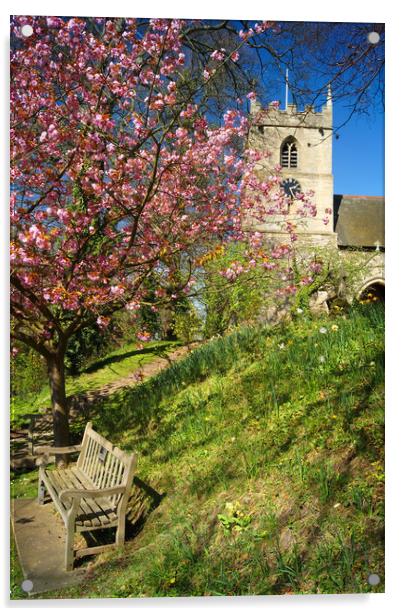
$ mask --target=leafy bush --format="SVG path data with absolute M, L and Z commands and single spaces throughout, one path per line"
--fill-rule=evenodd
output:
M 229 281 L 219 273 L 233 263 L 246 264 L 245 249 L 240 243 L 224 251 L 218 247 L 208 253 L 201 261 L 204 268 L 204 291 L 202 295 L 202 300 L 205 306 L 206 316 L 204 331 L 205 337 L 209 338 L 216 335 L 223 335 L 230 327 L 234 327 L 246 322 L 253 322 L 264 314 L 269 303 L 274 299 L 277 304 L 277 299 L 274 293 L 275 287 L 274 281 L 267 272 L 255 269 L 251 272 L 239 274 L 235 280 Z
M 10 360 L 10 377 L 11 398 L 18 397 L 24 399 L 29 396 L 39 394 L 43 386 L 47 381 L 47 372 L 45 363 L 42 357 L 35 351 L 21 344 L 19 346 L 19 353 L 14 357 L 12 356 Z
M 186 311 L 177 312 L 174 319 L 174 332 L 178 339 L 188 346 L 193 342 L 198 339 L 201 333 L 202 321 L 195 307 L 191 304 Z

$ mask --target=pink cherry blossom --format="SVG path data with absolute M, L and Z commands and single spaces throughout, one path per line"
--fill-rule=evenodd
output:
M 138 332 L 136 335 L 137 339 L 143 342 L 146 342 L 150 340 L 151 339 L 151 335 L 150 333 L 146 331 L 141 331 L 143 332 Z
M 106 317 L 102 316 L 99 316 L 96 321 L 98 325 L 102 328 L 106 328 L 110 321 L 110 319 Z
M 216 50 L 212 52 L 210 56 L 211 58 L 212 59 L 218 62 L 222 62 L 225 58 L 226 49 L 222 48 L 220 50 Z

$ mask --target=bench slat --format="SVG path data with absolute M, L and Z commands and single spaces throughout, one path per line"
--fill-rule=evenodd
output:
M 84 472 L 88 472 L 89 464 L 91 460 L 93 447 L 94 447 L 95 442 L 86 435 L 85 435 L 87 440 L 86 451 L 85 449 L 85 454 L 83 457 L 82 466 L 79 464 L 78 466 L 84 470 Z
M 109 477 L 110 470 L 110 466 L 113 459 L 113 455 L 112 457 L 109 452 L 108 452 L 104 465 L 104 471 L 101 480 L 98 485 L 99 488 L 111 487 L 113 486 L 109 486 L 109 482 L 110 476 Z
M 125 469 L 123 465 L 120 463 L 118 466 L 118 468 L 115 481 L 115 485 L 119 485 L 122 481 Z M 118 497 L 117 495 L 113 497 L 112 496 L 113 503 L 114 505 Z
M 94 440 L 93 441 L 93 447 L 91 452 L 91 456 L 89 462 L 88 468 L 86 472 L 87 476 L 91 478 L 93 477 L 93 475 L 96 463 L 96 460 L 100 446 L 98 442 Z
M 91 527 L 100 527 L 113 522 L 118 518 L 110 499 L 103 497 L 99 497 L 95 499 L 81 498 L 76 520 L 76 524 L 80 526 Z M 50 471 L 45 475 L 48 481 L 59 495 L 62 490 L 69 489 L 92 489 L 95 487 L 81 475 L 78 469 L 67 469 L 62 471 Z
M 96 513 L 100 523 L 102 525 L 110 523 L 116 520 L 117 516 L 110 498 L 104 497 L 97 497 L 96 499 L 86 498 L 81 499 L 81 503 L 84 503 L 85 508 L 92 509 L 93 513 Z M 86 489 L 96 489 L 94 485 L 81 473 L 79 469 L 71 469 L 77 482 L 77 487 L 78 487 Z M 84 525 L 91 525 L 90 519 L 89 521 L 83 521 Z M 93 518 L 95 525 L 98 525 L 95 518 Z
M 100 455 L 102 447 L 100 444 L 93 475 L 93 483 L 98 487 L 99 487 L 101 478 L 104 471 L 104 462 L 101 461 L 100 456 Z M 109 451 L 107 451 L 106 456 L 109 455 Z
M 113 473 L 111 479 L 112 488 L 113 487 L 119 484 L 118 477 L 119 477 L 120 469 L 120 461 L 116 459 L 116 462 L 113 468 Z
M 109 478 L 108 480 L 110 487 L 114 487 L 116 485 L 115 480 L 116 469 L 119 462 L 117 458 L 113 457 L 112 460 L 109 473 Z
M 56 488 L 58 495 L 62 490 L 74 488 L 81 489 L 84 487 L 74 476 L 70 469 L 67 469 L 60 472 L 58 471 L 51 471 L 47 473 L 47 480 Z M 79 514 L 83 513 L 93 519 L 96 514 L 96 507 L 94 502 L 91 508 L 82 498 L 80 505 Z
M 108 518 L 110 522 L 114 521 L 117 517 L 115 505 L 111 499 L 115 497 L 102 497 L 100 498 L 96 498 L 95 501 L 98 506 L 98 510 L 100 514 L 100 517 Z M 82 473 L 79 469 L 76 469 L 76 473 L 77 477 L 82 483 L 82 487 L 85 489 L 98 489 L 92 485 Z M 88 499 L 88 503 L 93 502 L 93 499 Z M 121 498 L 121 495 L 117 495 L 117 496 Z

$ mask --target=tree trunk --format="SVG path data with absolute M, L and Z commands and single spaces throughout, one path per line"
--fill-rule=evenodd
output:
M 69 411 L 66 398 L 65 384 L 64 353 L 53 354 L 47 360 L 48 374 L 51 393 L 51 397 L 53 420 L 54 442 L 54 447 L 62 447 L 70 445 L 69 436 Z M 68 465 L 68 454 L 56 455 L 56 466 Z

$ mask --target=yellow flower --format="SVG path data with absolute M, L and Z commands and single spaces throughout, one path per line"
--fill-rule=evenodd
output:
M 339 329 L 338 325 L 334 324 L 331 326 L 331 330 L 333 331 L 337 331 Z

